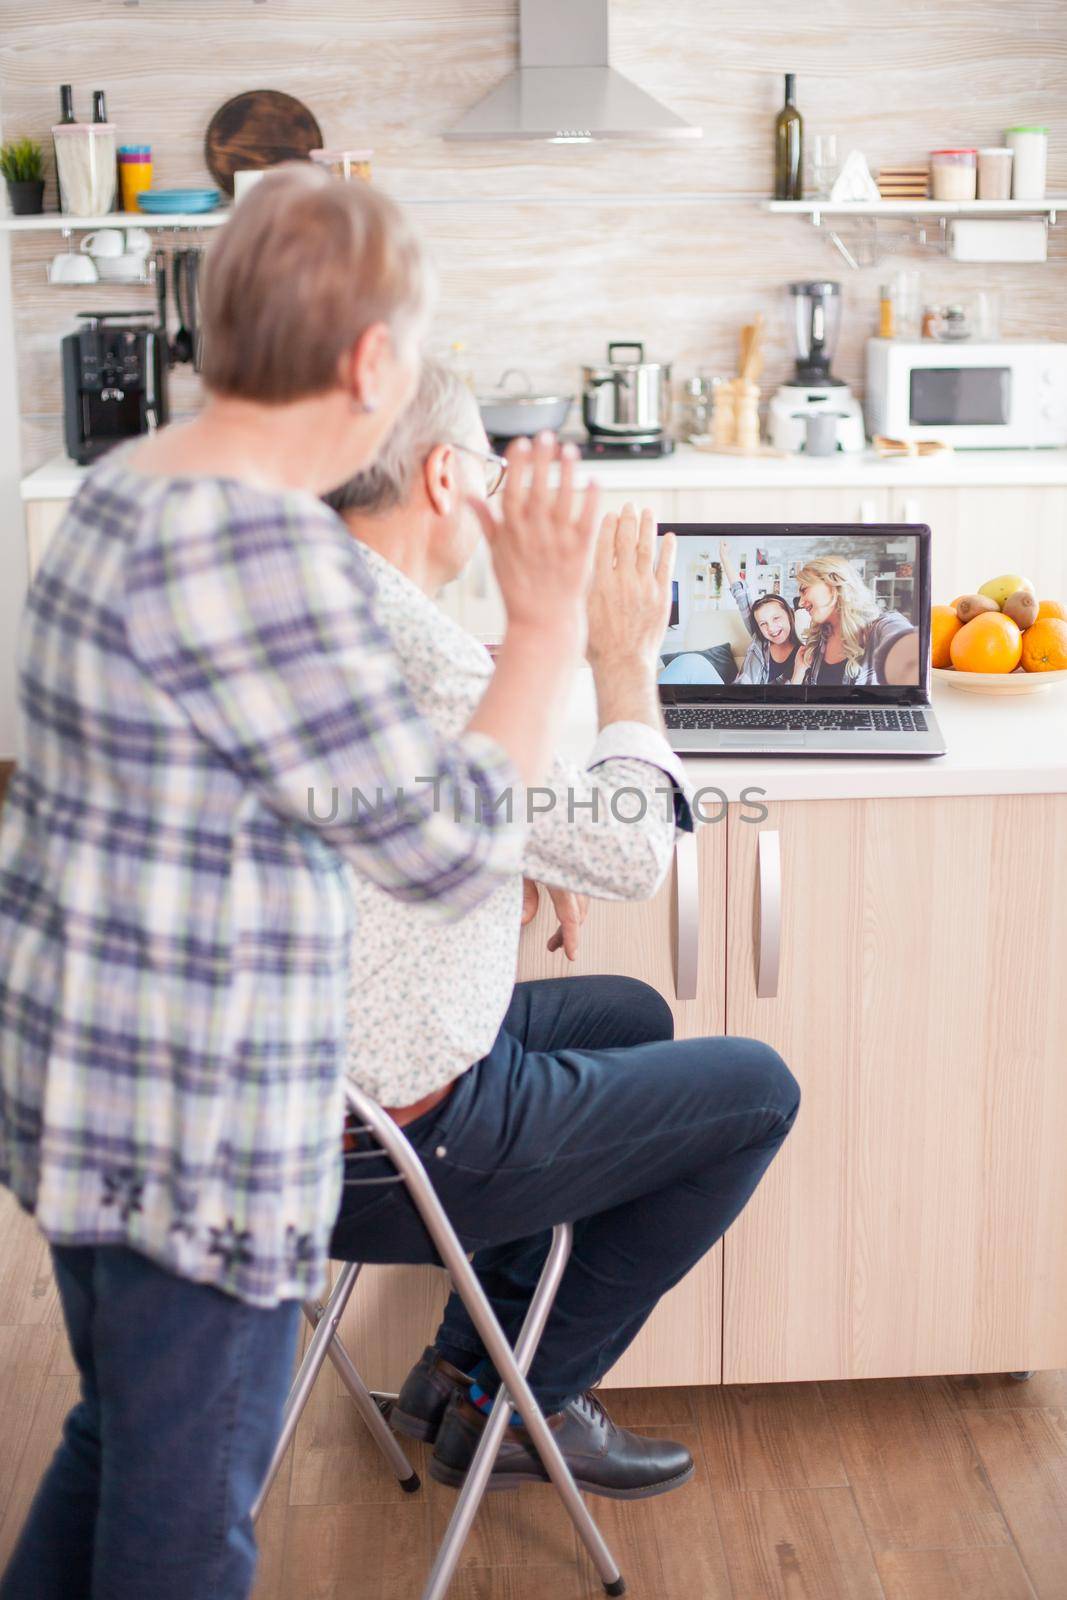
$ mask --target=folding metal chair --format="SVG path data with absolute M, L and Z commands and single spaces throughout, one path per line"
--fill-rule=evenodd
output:
M 345 1179 L 347 1184 L 405 1183 L 457 1292 L 461 1297 L 502 1382 L 423 1592 L 421 1600 L 443 1600 L 486 1488 L 512 1409 L 517 1409 L 609 1596 L 625 1594 L 625 1583 L 612 1554 L 590 1514 L 526 1379 L 571 1251 L 572 1231 L 568 1223 L 554 1227 L 549 1253 L 514 1349 L 510 1346 L 418 1155 L 392 1118 L 348 1080 L 345 1095 L 360 1124 L 355 1131 L 371 1135 L 378 1147 L 347 1156 L 348 1163 L 388 1156 L 396 1169 L 393 1177 Z M 257 1518 L 293 1436 L 323 1361 L 329 1357 L 354 1400 L 362 1418 L 405 1491 L 417 1492 L 421 1482 L 387 1423 L 381 1405 L 391 1397 L 371 1394 L 339 1337 L 338 1326 L 361 1269 L 360 1263 L 345 1263 L 325 1305 L 307 1302 L 303 1309 L 315 1330 L 287 1399 L 282 1430 L 252 1515 Z

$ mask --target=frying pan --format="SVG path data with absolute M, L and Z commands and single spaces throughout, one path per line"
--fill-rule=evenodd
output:
M 543 429 L 559 433 L 568 415 L 575 397 L 534 393 L 530 378 L 519 369 L 510 369 L 502 375 L 495 393 L 478 397 L 478 404 L 487 435 L 498 438 L 531 437 Z

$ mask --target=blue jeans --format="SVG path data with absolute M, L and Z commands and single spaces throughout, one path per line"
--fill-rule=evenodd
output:
M 256 1551 L 249 1511 L 265 1475 L 278 1434 L 294 1361 L 300 1304 L 290 1300 L 271 1310 L 256 1309 L 214 1288 L 181 1279 L 124 1247 L 52 1247 L 53 1262 L 72 1350 L 80 1373 L 82 1398 L 65 1420 L 62 1440 L 45 1474 L 0 1587 L 0 1600 L 243 1600 L 252 1590 Z
M 694 1266 L 739 1215 L 793 1124 L 800 1103 L 797 1083 L 776 1052 L 756 1040 L 722 1037 L 674 1041 L 671 1011 L 655 990 L 631 979 L 598 976 L 519 984 L 493 1050 L 459 1080 L 447 1100 L 405 1128 L 423 1161 L 508 1336 L 514 1341 L 544 1260 L 553 1223 L 574 1222 L 574 1249 L 529 1376 L 539 1403 L 550 1412 L 599 1380 L 631 1343 L 661 1296 Z M 403 1186 L 381 1188 L 346 1187 L 330 1248 L 335 1258 L 373 1262 L 428 1262 L 438 1257 Z M 453 1294 L 436 1340 L 441 1353 L 468 1371 L 485 1353 L 461 1301 Z M 385 1159 L 355 1164 L 354 1178 L 392 1170 Z

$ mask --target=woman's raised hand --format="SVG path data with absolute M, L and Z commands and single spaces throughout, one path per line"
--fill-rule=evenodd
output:
M 731 588 L 738 580 L 738 573 L 734 566 L 725 540 L 721 540 L 719 548 L 720 561 L 727 584 Z
M 558 446 L 555 435 L 543 432 L 534 441 L 514 440 L 507 450 L 509 469 L 501 496 L 501 514 L 498 518 L 486 501 L 473 498 L 469 502 L 478 515 L 491 552 L 495 576 L 500 587 L 510 627 L 533 627 L 540 631 L 581 631 L 595 545 L 598 489 L 591 481 L 580 494 L 575 492 L 574 475 L 579 456 L 575 445 Z M 549 479 L 558 460 L 558 481 L 552 486 Z

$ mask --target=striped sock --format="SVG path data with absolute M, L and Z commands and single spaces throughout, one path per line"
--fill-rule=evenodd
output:
M 472 1382 L 466 1398 L 487 1417 L 492 1408 L 499 1385 L 499 1380 L 488 1362 L 484 1359 L 478 1363 L 470 1374 Z M 511 1426 L 523 1427 L 524 1423 L 520 1413 L 513 1408 L 509 1420 Z

